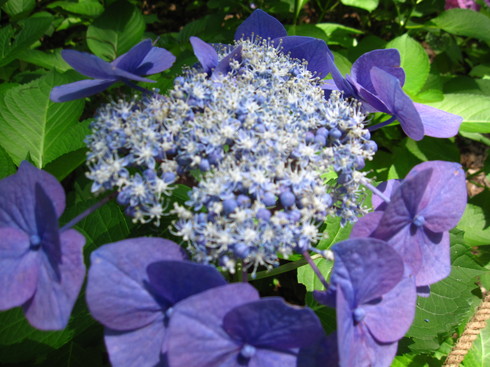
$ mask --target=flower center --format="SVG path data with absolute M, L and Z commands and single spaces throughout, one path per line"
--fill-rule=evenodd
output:
M 363 308 L 359 307 L 358 307 L 354 310 L 353 314 L 354 320 L 356 324 L 360 323 L 364 318 L 366 314 L 365 310 Z
M 419 215 L 415 216 L 412 222 L 416 227 L 422 227 L 425 223 L 425 219 L 422 215 Z
M 39 235 L 35 234 L 30 236 L 30 241 L 31 249 L 37 249 L 39 248 L 41 243 L 41 239 Z
M 254 356 L 256 352 L 256 348 L 253 346 L 246 344 L 241 348 L 240 354 L 243 358 L 248 359 L 249 359 Z

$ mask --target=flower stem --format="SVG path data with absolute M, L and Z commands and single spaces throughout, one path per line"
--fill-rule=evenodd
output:
M 323 275 L 320 271 L 310 255 L 307 251 L 304 251 L 303 254 L 306 260 L 309 264 L 323 285 L 324 285 L 325 289 L 328 289 L 328 284 L 325 279 Z
M 60 230 L 60 232 L 66 231 L 67 230 L 71 228 L 83 219 L 104 205 L 111 200 L 116 196 L 116 193 L 112 193 L 81 213 L 63 226 Z
M 386 203 L 390 203 L 390 199 L 379 190 L 375 187 L 366 181 L 364 181 L 361 183 L 365 186 L 375 194 L 385 201 Z

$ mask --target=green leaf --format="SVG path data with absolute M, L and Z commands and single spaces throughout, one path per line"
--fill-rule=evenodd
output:
M 49 52 L 45 52 L 38 50 L 30 49 L 26 49 L 19 52 L 17 57 L 21 60 L 50 70 L 55 70 L 60 72 L 64 72 L 73 69 L 63 59 L 61 55 L 62 49 L 57 49 Z
M 51 25 L 52 21 L 52 16 L 47 13 L 39 13 L 35 16 L 19 21 L 20 31 L 16 31 L 12 25 L 10 24 L 0 29 L 0 66 L 6 65 L 18 57 L 19 52 L 26 49 L 40 38 L 48 29 Z
M 55 176 L 60 182 L 64 179 L 77 168 L 86 162 L 87 148 L 82 148 L 63 155 L 62 156 L 47 164 L 44 168 L 44 170 Z
M 444 93 L 455 93 L 472 94 L 476 94 L 490 96 L 490 80 L 486 79 L 478 79 L 472 78 L 465 76 L 457 76 L 459 77 L 452 78 L 444 84 Z
M 47 8 L 60 8 L 66 11 L 77 14 L 84 15 L 90 17 L 95 17 L 101 14 L 104 10 L 103 6 L 99 2 L 95 1 L 82 1 L 77 2 L 63 1 L 56 1 L 52 3 L 48 4 Z
M 405 354 L 400 356 L 396 356 L 391 365 L 391 367 L 429 367 L 433 367 L 437 360 L 434 358 L 426 355 L 410 354 Z
M 464 240 L 468 245 L 473 246 L 490 245 L 490 206 L 487 204 L 490 203 L 490 190 L 484 190 L 483 192 L 470 199 L 462 218 L 457 226 L 458 229 L 464 231 Z
M 11 18 L 13 17 L 17 18 L 22 17 L 27 15 L 34 10 L 36 4 L 35 0 L 9 0 L 1 7 Z
M 490 133 L 490 100 L 489 96 L 469 94 L 445 94 L 443 100 L 438 102 L 429 102 L 424 104 L 461 116 L 464 119 L 460 129 L 460 131 L 486 133 Z
M 112 60 L 124 53 L 141 40 L 145 29 L 144 19 L 140 11 L 133 5 L 123 0 L 121 0 L 114 3 L 105 10 L 87 29 L 87 44 L 90 50 L 96 55 L 106 60 Z
M 55 103 L 50 101 L 49 96 L 51 90 L 54 86 L 74 81 L 73 74 L 69 73 L 61 75 L 52 71 L 48 74 L 28 84 L 9 89 L 0 100 L 0 138 L 5 149 L 17 165 L 29 154 L 34 164 L 41 168 L 50 162 L 64 154 L 78 149 L 84 146 L 83 140 L 87 130 L 87 124 L 78 123 L 78 119 L 83 110 L 84 102 L 80 100 L 62 103 Z
M 314 298 L 312 292 L 307 292 L 305 298 L 305 302 L 306 306 L 313 310 L 321 321 L 323 327 L 327 334 L 329 334 L 336 330 L 336 314 L 335 309 L 323 305 L 317 302 Z
M 324 40 L 329 45 L 340 45 L 347 48 L 354 46 L 355 42 L 354 34 L 363 34 L 363 32 L 357 29 L 334 23 L 320 23 L 318 24 L 306 24 L 286 26 L 289 35 L 294 35 L 312 37 Z
M 16 171 L 16 167 L 13 162 L 12 160 L 5 150 L 0 145 L 0 179 L 1 179 L 15 173 Z
M 429 26 L 434 26 L 456 35 L 476 38 L 484 41 L 490 44 L 490 18 L 480 13 L 467 9 L 450 9 L 442 13 L 437 17 L 431 20 Z
M 328 216 L 326 222 L 326 230 L 325 232 L 327 236 L 319 242 L 317 248 L 321 250 L 325 250 L 329 248 L 334 244 L 349 238 L 350 233 L 352 229 L 352 225 L 353 224 L 349 223 L 344 226 L 341 226 L 339 217 Z
M 490 146 L 490 139 L 482 134 L 480 133 L 474 133 L 462 131 L 460 131 L 460 135 L 468 139 L 474 140 L 487 145 L 488 146 Z
M 406 75 L 406 80 L 403 89 L 408 93 L 415 96 L 423 87 L 429 75 L 430 65 L 428 56 L 423 47 L 416 41 L 406 34 L 405 35 L 395 38 L 386 45 L 386 48 L 394 48 L 398 49 L 401 55 L 401 66 L 404 70 Z
M 413 352 L 428 353 L 437 350 L 446 338 L 454 333 L 459 325 L 468 321 L 471 317 L 476 306 L 481 299 L 473 294 L 480 289 L 475 283 L 475 277 L 483 273 L 483 269 L 475 260 L 471 254 L 471 248 L 463 244 L 462 235 L 457 235 L 451 235 L 451 255 L 453 260 L 450 276 L 443 280 L 431 286 L 431 295 L 427 298 L 418 297 L 415 319 L 406 336 L 410 337 L 413 343 L 407 347 Z
M 352 67 L 352 63 L 344 56 L 341 54 L 337 52 L 334 51 L 332 52 L 334 56 L 335 64 L 339 70 L 342 75 L 349 74 Z
M 465 367 L 479 367 L 490 366 L 490 322 L 487 322 L 485 328 L 481 329 L 478 337 L 472 344 L 471 348 L 465 357 L 462 364 Z
M 359 8 L 364 9 L 370 12 L 374 10 L 378 7 L 379 3 L 379 0 L 341 0 L 341 3 L 348 6 L 351 6 Z
M 304 284 L 308 292 L 312 292 L 314 290 L 325 290 L 325 288 L 321 282 L 318 278 L 309 264 L 302 266 L 297 269 L 297 276 L 298 282 Z M 325 278 L 328 279 L 333 265 L 333 261 L 328 261 L 324 258 L 319 258 L 313 260 L 316 265 Z

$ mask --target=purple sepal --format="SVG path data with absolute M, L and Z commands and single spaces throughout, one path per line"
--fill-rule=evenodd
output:
M 370 71 L 371 81 L 377 96 L 388 109 L 389 113 L 394 116 L 399 121 L 404 132 L 411 138 L 415 140 L 421 140 L 424 135 L 424 127 L 420 116 L 414 104 L 401 88 L 400 80 L 391 74 L 377 67 L 372 67 Z M 388 112 L 382 110 L 380 112 Z M 368 100 L 370 104 L 372 103 Z
M 198 264 L 188 261 L 171 261 L 167 260 L 150 264 L 147 268 L 149 282 L 148 286 L 161 302 L 167 303 L 170 306 L 190 296 L 212 288 L 227 284 L 222 275 L 213 267 L 209 265 Z
M 337 339 L 337 333 L 335 332 L 331 334 L 323 337 L 315 343 L 311 344 L 305 348 L 301 348 L 298 354 L 297 367 L 315 367 L 338 366 L 339 364 L 338 346 Z
M 383 216 L 383 211 L 376 211 L 367 214 L 360 218 L 354 225 L 350 234 L 349 238 L 353 238 L 372 237 L 374 232 L 379 225 Z
M 354 63 L 351 70 L 351 77 L 361 86 L 375 95 L 376 91 L 371 81 L 371 76 L 370 72 L 373 67 L 377 67 L 381 69 L 395 77 L 399 80 L 401 86 L 403 86 L 405 79 L 405 74 L 403 70 L 400 66 L 400 55 L 398 49 L 381 49 L 368 52 L 360 56 Z
M 61 54 L 64 60 L 74 69 L 81 74 L 96 79 L 117 80 L 118 76 L 116 76 L 114 72 L 115 68 L 108 62 L 94 55 L 88 53 L 75 50 L 62 50 Z
M 209 74 L 215 69 L 218 64 L 218 55 L 215 49 L 209 44 L 203 41 L 197 37 L 190 37 L 190 41 L 195 55 L 199 61 L 204 71 Z
M 251 38 L 254 36 L 258 36 L 264 39 L 273 39 L 286 36 L 287 32 L 283 25 L 274 17 L 259 9 L 257 9 L 237 28 L 234 38 L 235 40 Z
M 424 239 L 418 241 L 420 247 L 421 257 L 421 265 L 419 270 L 416 274 L 415 280 L 418 287 L 433 284 L 447 277 L 451 273 L 450 250 L 450 241 L 449 232 L 446 231 L 442 233 L 433 233 L 427 229 L 417 234 Z
M 398 187 L 401 183 L 401 180 L 396 179 L 392 179 L 378 185 L 376 188 L 383 193 L 386 197 L 390 198 L 392 194 Z M 378 196 L 375 193 L 372 197 L 372 202 L 373 208 L 377 211 L 382 211 L 386 209 L 387 204 L 385 200 Z
M 85 268 L 82 249 L 85 243 L 85 237 L 78 232 L 70 229 L 61 233 L 60 237 L 61 261 L 56 264 L 56 269 L 53 268 L 52 259 L 48 256 L 41 256 L 42 263 L 39 272 L 36 290 L 32 298 L 27 302 L 23 306 L 26 317 L 33 326 L 42 330 L 60 330 L 67 326 L 71 311 L 80 291 L 85 275 Z
M 166 330 L 163 326 L 164 322 L 162 313 L 153 322 L 138 329 L 127 331 L 117 331 L 106 328 L 104 334 L 105 343 L 112 366 L 125 367 L 154 366 L 165 367 L 164 361 L 166 357 L 161 352 L 162 344 L 164 343 Z
M 150 51 L 152 47 L 152 43 L 150 39 L 146 39 L 133 47 L 126 53 L 120 56 L 109 64 L 113 66 L 132 73 L 137 70 L 139 66 L 143 60 Z M 81 73 L 88 76 L 91 76 L 87 74 Z
M 77 99 L 88 97 L 97 93 L 101 92 L 111 86 L 115 82 L 112 80 L 88 79 L 90 80 L 83 80 L 59 86 L 54 87 L 51 91 L 50 95 L 50 99 L 54 102 L 64 102 L 71 101 Z
M 143 60 L 136 69 L 132 73 L 139 75 L 150 75 L 154 74 L 159 73 L 170 68 L 174 64 L 176 57 L 172 53 L 167 50 L 163 48 L 153 47 L 148 53 Z
M 0 228 L 0 310 L 6 310 L 23 304 L 31 297 L 35 291 L 38 280 L 41 260 L 36 252 L 30 250 L 30 240 L 28 235 L 24 232 L 16 228 Z
M 212 76 L 216 76 L 220 74 L 226 74 L 231 70 L 230 63 L 233 60 L 240 62 L 242 61 L 242 47 L 241 45 L 232 50 L 229 54 L 219 61 L 219 62 L 212 74 Z
M 358 97 L 357 91 L 353 87 L 342 75 L 337 67 L 334 62 L 334 58 L 333 54 L 329 54 L 326 60 L 328 69 L 332 76 L 334 82 L 338 89 L 344 92 L 345 97 Z M 327 82 L 329 81 L 324 81 Z
M 269 297 L 235 307 L 226 314 L 222 323 L 222 327 L 232 339 L 257 348 L 288 352 L 292 349 L 305 347 L 318 341 L 324 336 L 324 331 L 315 313 L 310 309 L 290 306 L 280 297 Z
M 116 330 L 131 330 L 145 326 L 161 316 L 161 306 L 155 299 L 148 288 L 149 281 L 146 269 L 153 262 L 164 260 L 182 260 L 184 256 L 180 247 L 171 241 L 159 238 L 135 238 L 121 241 L 103 246 L 91 253 L 91 266 L 88 273 L 88 280 L 86 294 L 87 303 L 93 317 L 107 327 Z
M 461 124 L 463 122 L 463 118 L 457 115 L 443 111 L 433 107 L 417 103 L 414 103 L 415 107 L 419 114 L 424 127 L 425 135 L 440 138 L 448 138 L 457 135 Z
M 169 324 L 167 338 L 168 361 L 170 366 L 203 367 L 220 366 L 227 367 L 237 366 L 237 355 L 240 351 L 237 342 L 231 339 L 222 327 L 223 318 L 232 309 L 240 305 L 258 300 L 259 296 L 257 290 L 247 283 L 234 283 L 210 289 L 185 299 L 175 305 Z
M 54 208 L 56 217 L 60 216 L 64 210 L 65 206 L 65 196 L 63 187 L 52 175 L 37 168 L 27 161 L 22 161 L 17 172 L 17 173 L 0 180 L 0 228 L 8 227 L 17 228 L 27 233 L 32 234 L 37 233 L 36 208 L 36 185 L 40 185 L 49 199 L 50 203 Z
M 331 283 L 344 288 L 344 293 L 351 304 L 361 304 L 366 303 L 383 295 L 393 288 L 402 279 L 404 268 L 403 261 L 396 251 L 391 248 L 386 242 L 372 238 L 357 238 L 336 243 L 332 248 L 335 255 L 335 259 L 334 270 L 331 277 Z
M 325 41 L 310 37 L 298 36 L 287 36 L 273 41 L 276 43 L 283 54 L 289 54 L 292 58 L 307 61 L 307 69 L 313 73 L 313 74 L 321 79 L 323 79 L 330 71 L 328 62 L 329 58 L 333 59 L 333 54 L 329 49 Z

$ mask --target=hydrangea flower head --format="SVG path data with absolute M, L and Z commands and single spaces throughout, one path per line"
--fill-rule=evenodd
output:
M 105 245 L 92 253 L 87 288 L 87 301 L 91 315 L 105 326 L 105 340 L 112 364 L 118 366 L 158 365 L 166 360 L 166 341 L 167 327 L 175 305 L 181 300 L 210 288 L 227 284 L 217 270 L 209 266 L 184 261 L 184 256 L 180 247 L 171 241 L 158 238 L 136 238 Z
M 142 77 L 142 75 L 149 75 L 158 73 L 171 67 L 176 58 L 169 52 L 162 48 L 154 47 L 150 38 L 139 43 L 126 53 L 120 56 L 110 63 L 105 61 L 94 55 L 74 50 L 63 50 L 62 55 L 63 59 L 78 72 L 94 79 L 90 80 L 83 80 L 53 88 L 50 98 L 55 102 L 64 102 L 86 97 L 99 93 L 118 81 L 126 82 L 130 81 L 153 82 L 153 80 Z
M 405 262 L 415 276 L 417 286 L 425 286 L 436 282 L 446 277 L 450 271 L 449 244 L 449 230 L 456 226 L 465 209 L 467 198 L 464 172 L 458 163 L 438 161 L 431 161 L 422 163 L 414 167 L 403 181 L 394 185 L 389 185 L 388 189 L 391 193 L 390 201 L 382 209 L 369 214 L 362 218 L 355 226 L 352 232 L 351 237 L 362 237 L 367 236 L 381 239 L 389 242 L 402 256 Z
M 340 366 L 344 367 L 371 366 L 389 366 L 396 352 L 398 340 L 402 338 L 412 323 L 415 311 L 416 292 L 413 278 L 405 275 L 403 260 L 386 242 L 370 238 L 359 238 L 338 243 L 331 248 L 336 257 L 331 277 L 331 285 L 326 292 L 314 292 L 315 297 L 321 304 L 335 305 L 337 316 L 337 330 Z
M 67 230 L 60 233 L 58 227 L 58 218 L 65 208 L 65 195 L 62 187 L 54 177 L 24 161 L 16 174 L 0 180 L 0 310 L 6 310 L 21 305 L 27 318 L 35 328 L 46 330 L 62 329 L 67 325 L 70 314 L 83 282 L 85 272 L 82 251 L 85 240 L 81 234 L 74 230 Z
M 113 103 L 100 110 L 92 126 L 93 134 L 88 138 L 90 171 L 88 175 L 94 181 L 93 190 L 117 188 L 119 192 L 118 200 L 137 221 L 158 221 L 167 205 L 166 199 L 176 181 L 192 186 L 186 206 L 175 206 L 175 233 L 185 240 L 194 259 L 204 263 L 218 263 L 233 272 L 237 261 L 243 261 L 246 267 L 271 266 L 277 262 L 277 252 L 287 256 L 295 251 L 302 252 L 314 245 L 320 237 L 319 228 L 327 214 L 340 216 L 344 222 L 355 221 L 363 209 L 360 202 L 363 161 L 372 157 L 376 148 L 363 124 L 365 118 L 356 102 L 347 102 L 336 92 L 326 101 L 315 71 L 309 70 L 310 61 L 293 57 L 294 52 L 308 55 L 310 40 L 284 37 L 271 39 L 269 33 L 253 38 L 239 38 L 232 47 L 219 46 L 217 50 L 196 38 L 191 40 L 200 64 L 197 68 L 188 69 L 175 79 L 174 88 L 165 96 L 156 95 L 133 101 Z M 337 183 L 326 184 L 321 174 L 331 171 L 338 175 Z M 273 26 L 259 27 L 259 31 L 283 34 Z M 281 45 L 289 45 L 287 53 Z

